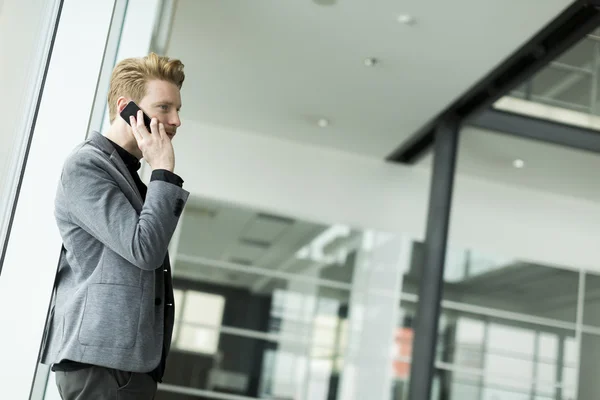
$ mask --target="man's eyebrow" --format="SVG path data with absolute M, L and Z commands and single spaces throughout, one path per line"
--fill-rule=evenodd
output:
M 175 106 L 175 103 L 170 101 L 159 101 L 154 103 L 153 106 L 162 105 L 162 104 L 166 105 Z M 180 105 L 176 108 L 181 109 L 181 105 Z

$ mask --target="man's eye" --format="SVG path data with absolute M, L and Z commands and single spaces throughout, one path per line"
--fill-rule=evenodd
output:
M 159 108 L 165 111 L 167 111 L 169 107 L 168 105 L 160 105 Z

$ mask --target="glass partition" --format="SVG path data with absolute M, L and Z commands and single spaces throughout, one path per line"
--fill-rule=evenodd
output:
M 0 94 L 0 115 L 3 125 L 0 135 L 0 254 L 4 248 L 22 171 L 24 167 L 28 145 L 49 57 L 55 29 L 58 23 L 60 0 L 36 0 L 25 3 L 17 0 L 2 0 L 0 4 Z M 0 260 L 0 273 L 3 266 Z
M 219 201 L 197 198 L 187 207 L 181 222 L 181 233 L 174 260 L 174 283 L 179 305 L 167 374 L 164 384 L 159 386 L 159 399 L 175 399 L 184 392 L 199 398 L 217 398 L 224 393 L 253 398 L 360 399 L 363 393 L 380 389 L 378 385 L 385 384 L 388 392 L 409 377 L 410 361 L 402 358 L 410 355 L 411 326 L 410 321 L 416 298 L 410 275 L 414 241 L 402 235 L 357 229 L 341 224 L 329 225 Z

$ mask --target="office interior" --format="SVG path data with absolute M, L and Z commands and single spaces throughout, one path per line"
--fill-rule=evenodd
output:
M 156 399 L 409 400 L 417 312 L 427 247 L 428 206 L 434 179 L 435 152 L 431 149 L 409 164 L 389 159 L 392 153 L 578 1 L 509 0 L 495 3 L 467 0 L 435 5 L 419 1 L 363 3 L 334 0 L 255 1 L 211 0 L 5 0 L 0 3 L 0 79 L 3 91 L 0 178 L 0 241 L 3 247 L 0 269 L 0 327 L 0 380 L 0 399 L 59 400 L 51 370 L 36 363 L 61 244 L 52 213 L 54 188 L 65 155 L 92 130 L 107 130 L 106 92 L 112 68 L 119 60 L 154 52 L 182 59 L 186 69 L 181 116 L 183 124 L 175 140 L 176 168 L 191 196 L 170 247 L 176 298 L 176 325 L 164 383 L 160 383 Z M 545 140 L 543 129 L 535 138 L 514 134 L 519 128 L 477 117 L 460 125 L 430 400 L 597 400 L 600 364 L 600 190 L 597 185 L 600 143 L 600 30 L 592 29 L 526 79 L 497 99 L 484 112 L 533 126 L 548 126 L 587 140 L 576 146 Z M 140 175 L 148 181 L 151 168 L 144 164 Z

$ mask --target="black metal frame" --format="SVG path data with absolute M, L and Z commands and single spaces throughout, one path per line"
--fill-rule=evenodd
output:
M 429 399 L 434 373 L 434 366 L 443 283 L 444 264 L 446 253 L 447 236 L 450 214 L 459 132 L 459 120 L 448 120 L 440 123 L 435 134 L 435 145 L 434 162 L 429 201 L 429 210 L 426 234 L 424 263 L 419 284 L 419 298 L 415 323 L 415 331 L 409 392 L 409 399 L 413 400 L 422 399 Z
M 470 121 L 471 125 L 488 129 L 501 130 L 510 134 L 581 149 L 600 152 L 600 135 L 592 131 L 534 119 L 494 110 L 485 111 L 499 98 L 525 81 L 581 39 L 600 24 L 600 0 L 577 0 L 503 63 L 456 101 L 434 118 L 390 155 L 386 161 L 400 163 L 413 164 L 434 147 L 434 160 L 429 203 L 424 262 L 420 284 L 419 300 L 416 316 L 409 393 L 409 400 L 426 400 L 430 398 L 435 369 L 435 359 L 443 285 L 444 267 L 459 135 L 462 125 Z

